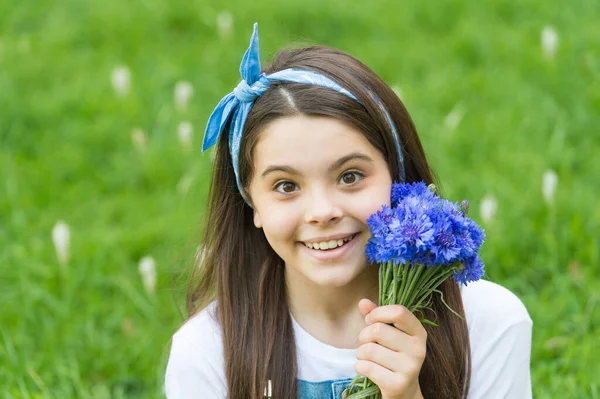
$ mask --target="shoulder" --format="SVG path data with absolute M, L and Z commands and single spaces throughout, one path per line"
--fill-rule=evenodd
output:
M 479 280 L 461 288 L 471 345 L 472 372 L 468 399 L 490 399 L 503 398 L 530 399 L 532 395 L 530 371 L 530 361 L 533 323 L 523 302 L 510 290 L 496 283 L 485 280 Z
M 522 301 L 510 290 L 496 283 L 486 280 L 480 280 L 470 283 L 466 286 L 461 287 L 461 292 L 467 320 L 470 329 L 488 326 L 492 327 L 496 330 L 503 327 L 508 328 L 514 325 L 522 324 L 531 325 L 532 321 L 528 312 Z
M 216 317 L 216 302 L 213 302 L 188 320 L 173 334 L 170 354 L 165 373 L 165 392 L 168 399 L 186 399 L 196 397 L 200 397 L 204 394 L 209 393 L 214 397 L 225 397 L 226 387 L 221 329 Z
M 183 341 L 189 344 L 191 348 L 200 353 L 210 354 L 214 354 L 222 349 L 221 329 L 216 316 L 216 301 L 213 301 L 206 307 L 187 320 L 173 335 L 173 340 Z

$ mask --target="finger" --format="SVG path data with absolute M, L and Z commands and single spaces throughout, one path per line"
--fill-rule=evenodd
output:
M 399 305 L 387 305 L 383 306 L 380 306 L 374 309 L 367 315 L 366 320 L 367 324 L 372 324 L 378 322 L 390 324 L 411 336 L 417 336 L 426 337 L 427 333 L 422 324 L 413 313 L 409 311 L 406 307 Z
M 393 372 L 401 372 L 406 368 L 411 369 L 412 365 L 418 363 L 418 361 L 407 354 L 403 352 L 397 352 L 377 343 L 370 342 L 360 346 L 356 351 L 356 356 L 358 360 L 365 360 L 373 362 Z
M 359 359 L 355 364 L 355 371 L 360 375 L 367 377 L 372 381 L 376 383 L 381 388 L 380 383 L 384 383 L 388 379 L 392 378 L 394 376 L 394 372 L 374 362 L 369 360 Z
M 370 300 L 366 298 L 364 298 L 360 300 L 358 305 L 360 310 L 363 315 L 363 316 L 367 316 L 371 311 L 377 307 L 377 305 Z
M 359 334 L 358 340 L 361 344 L 374 343 L 381 345 L 395 352 L 401 352 L 410 354 L 418 357 L 423 356 L 426 349 L 426 341 L 419 337 L 411 336 L 391 325 L 378 322 L 364 328 Z
M 402 373 L 395 373 L 384 367 L 376 363 L 366 360 L 358 360 L 355 364 L 355 369 L 358 374 L 367 377 L 376 384 L 381 390 L 382 394 L 387 394 L 384 396 L 397 395 L 401 395 L 411 383 L 410 376 Z

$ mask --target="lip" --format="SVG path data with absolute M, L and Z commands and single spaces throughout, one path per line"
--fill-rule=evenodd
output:
M 354 248 L 357 244 L 360 233 L 354 233 L 355 237 L 350 241 L 342 246 L 331 250 L 323 251 L 311 249 L 307 247 L 301 242 L 298 243 L 307 254 L 318 260 L 323 262 L 336 260 L 341 258 Z M 348 235 L 340 236 L 340 238 L 347 237 Z

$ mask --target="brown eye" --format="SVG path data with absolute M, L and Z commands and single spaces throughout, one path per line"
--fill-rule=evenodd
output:
M 280 192 L 285 194 L 294 192 L 295 190 L 296 185 L 294 183 L 288 182 L 280 182 L 276 187 L 276 191 Z
M 356 182 L 360 180 L 360 178 L 363 175 L 357 172 L 349 172 L 342 175 L 341 179 L 342 183 L 349 185 L 355 184 Z
M 293 192 L 294 190 L 294 184 L 290 183 L 284 183 L 282 186 L 284 192 Z

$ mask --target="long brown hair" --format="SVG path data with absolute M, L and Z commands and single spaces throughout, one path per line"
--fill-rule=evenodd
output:
M 221 135 L 217 144 L 202 244 L 203 252 L 202 262 L 194 268 L 188 291 L 187 308 L 190 317 L 216 299 L 218 319 L 222 332 L 225 366 L 229 399 L 262 398 L 267 379 L 272 381 L 272 397 L 278 399 L 297 399 L 297 361 L 293 327 L 288 305 L 283 261 L 269 245 L 262 231 L 253 225 L 253 210 L 244 201 L 237 188 L 228 148 L 228 127 Z M 291 115 L 328 116 L 344 121 L 363 133 L 370 143 L 382 153 L 394 180 L 399 181 L 399 165 L 391 131 L 382 112 L 367 91 L 366 87 L 379 98 L 387 109 L 398 131 L 403 150 L 406 182 L 423 181 L 429 184 L 436 180 L 428 164 L 414 125 L 404 105 L 387 84 L 365 65 L 350 55 L 330 47 L 313 46 L 305 48 L 281 50 L 262 72 L 269 74 L 288 68 L 315 70 L 337 82 L 356 96 L 360 103 L 333 90 L 311 85 L 291 83 L 274 83 L 254 104 L 245 123 L 240 152 L 240 178 L 246 190 L 253 173 L 252 152 L 261 131 L 268 123 L 278 118 Z M 470 345 L 466 321 L 451 314 L 436 295 L 432 307 L 439 327 L 425 326 L 428 334 L 426 358 L 418 377 L 424 398 L 459 398 L 467 396 L 470 377 Z M 458 285 L 451 278 L 440 287 L 448 306 L 464 316 L 463 305 Z

